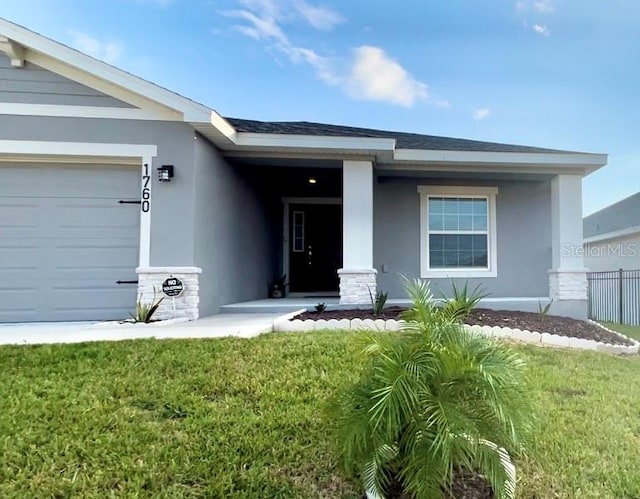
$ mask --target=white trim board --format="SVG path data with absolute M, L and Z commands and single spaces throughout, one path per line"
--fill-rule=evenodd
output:
M 640 225 L 635 225 L 627 228 L 609 232 L 589 237 L 584 238 L 583 243 L 588 244 L 600 242 L 618 238 L 628 236 L 634 235 L 640 233 Z
M 148 120 L 161 121 L 181 121 L 181 117 L 178 113 L 170 111 L 148 110 L 133 108 L 63 105 L 45 104 L 10 103 L 0 103 L 0 115 L 33 116 L 56 117 L 95 118 L 150 121 Z
M 103 143 L 69 142 L 47 141 L 5 140 L 0 140 L 0 155 L 7 154 L 19 154 L 49 156 L 89 156 L 112 157 L 123 157 L 142 158 L 146 156 L 157 156 L 157 145 L 133 144 Z

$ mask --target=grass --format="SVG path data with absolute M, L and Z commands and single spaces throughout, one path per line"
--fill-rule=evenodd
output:
M 277 334 L 246 340 L 139 341 L 74 345 L 0 348 L 0 497 L 172 497 L 260 497 L 359 498 L 360 488 L 341 478 L 322 407 L 339 386 L 357 377 L 362 334 L 328 332 L 320 334 Z M 520 498 L 603 498 L 640 497 L 640 477 L 636 465 L 640 460 L 640 420 L 637 411 L 640 398 L 640 357 L 616 357 L 590 352 L 577 352 L 520 346 L 520 350 L 529 363 L 532 395 L 539 409 L 540 429 L 529 459 L 518 461 Z
M 640 341 L 640 326 L 633 326 L 625 325 L 614 323 L 602 323 L 607 327 L 615 331 L 617 331 L 627 336 L 636 340 Z

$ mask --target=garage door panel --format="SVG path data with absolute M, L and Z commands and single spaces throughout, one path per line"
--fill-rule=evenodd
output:
M 30 237 L 36 238 L 40 235 L 39 230 L 42 225 L 43 210 L 38 204 L 37 200 L 30 200 L 26 202 L 20 202 L 16 199 L 4 199 L 0 196 L 0 246 L 7 244 L 14 238 L 24 239 Z M 2 190 L 5 190 L 3 185 Z
M 137 242 L 139 238 L 138 205 L 128 205 L 118 204 L 116 199 L 108 200 L 97 200 L 75 199 L 57 203 L 52 209 L 54 213 L 54 218 L 52 222 L 57 228 L 56 236 L 63 238 L 81 237 L 87 239 L 101 239 L 105 240 L 126 238 L 133 239 Z
M 25 163 L 18 165 L 1 165 L 3 180 L 3 195 L 22 198 L 41 198 L 53 195 L 56 199 L 71 198 L 138 198 L 140 190 L 140 171 L 135 168 L 118 165 L 103 166 L 99 165 L 58 165 Z
M 4 272 L 21 272 L 31 270 L 36 271 L 38 267 L 36 262 L 39 257 L 40 250 L 38 246 L 34 245 L 30 246 L 22 245 L 11 245 L 7 244 L 0 247 L 0 271 Z
M 0 286 L 0 317 L 3 317 L 5 322 L 11 322 L 32 321 L 37 320 L 38 314 L 36 305 L 38 301 L 39 293 L 38 289 L 29 286 L 25 284 L 16 284 L 16 286 Z
M 134 176 L 131 175 L 133 169 L 114 167 L 110 168 L 106 176 L 103 169 L 89 165 L 81 168 L 72 167 L 61 169 L 52 181 L 55 190 L 61 194 L 56 197 L 77 198 L 90 197 L 96 199 L 104 198 L 109 199 L 139 198 L 140 188 L 140 170 L 133 170 Z M 98 169 L 98 175 L 95 174 Z
M 80 165 L 67 167 L 60 165 L 7 165 L 0 162 L 0 296 L 0 322 L 97 320 L 124 319 L 135 307 L 137 289 L 135 285 L 117 285 L 118 280 L 136 280 L 139 246 L 139 204 L 118 204 L 119 199 L 136 199 L 139 195 L 139 169 L 119 166 Z

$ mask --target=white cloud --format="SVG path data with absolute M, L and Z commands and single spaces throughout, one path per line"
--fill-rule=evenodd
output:
M 292 64 L 306 64 L 313 68 L 318 78 L 331 85 L 339 86 L 354 99 L 382 101 L 409 108 L 419 101 L 428 102 L 428 88 L 426 84 L 416 79 L 396 61 L 389 56 L 380 47 L 364 46 L 354 49 L 352 57 L 332 58 L 321 55 L 312 49 L 297 46 L 290 40 L 285 31 L 284 26 L 294 22 L 303 22 L 318 30 L 329 30 L 345 20 L 341 15 L 324 7 L 312 6 L 304 0 L 291 0 L 278 3 L 274 0 L 238 0 L 244 9 L 223 12 L 226 16 L 244 21 L 231 27 L 233 30 L 259 41 L 267 43 L 269 49 L 284 54 Z M 451 106 L 446 100 L 438 100 L 433 104 L 445 108 Z
M 124 46 L 119 41 L 101 41 L 94 37 L 85 33 L 73 30 L 68 30 L 68 33 L 71 37 L 71 45 L 77 49 L 91 56 L 111 64 L 117 63 L 124 51 Z
M 515 2 L 516 10 L 520 12 L 533 11 L 544 14 L 550 14 L 555 12 L 554 0 L 519 0 Z
M 324 7 L 312 5 L 303 0 L 297 0 L 294 4 L 295 9 L 303 19 L 314 28 L 327 31 L 333 29 L 335 26 L 344 22 L 344 18 L 338 13 L 330 9 Z
M 418 101 L 426 101 L 428 96 L 428 89 L 427 85 L 417 80 L 408 73 L 399 63 L 392 59 L 380 48 L 371 46 L 363 46 L 355 49 L 355 58 L 346 82 L 346 88 L 352 97 L 358 99 L 382 101 L 391 103 L 406 107 L 411 107 Z
M 473 113 L 473 119 L 476 120 L 483 120 L 489 117 L 491 113 L 491 109 L 489 108 L 478 108 L 480 109 L 476 109 Z
M 555 12 L 555 7 L 553 4 L 553 0 L 541 0 L 534 2 L 533 6 L 536 11 L 540 13 L 551 13 Z
M 228 16 L 245 20 L 248 24 L 232 26 L 236 31 L 260 41 L 274 41 L 282 44 L 289 45 L 289 41 L 275 19 L 270 16 L 259 16 L 251 12 L 244 10 L 227 11 Z
M 536 24 L 533 26 L 533 30 L 540 35 L 545 37 L 549 37 L 551 33 L 550 32 L 549 28 L 545 25 Z
M 545 15 L 553 14 L 556 10 L 554 4 L 555 0 L 518 0 L 515 4 L 517 11 L 521 14 L 523 26 L 528 30 L 530 25 L 534 31 L 540 35 L 546 37 L 550 36 L 550 31 L 546 24 L 538 23 L 534 22 L 540 20 Z

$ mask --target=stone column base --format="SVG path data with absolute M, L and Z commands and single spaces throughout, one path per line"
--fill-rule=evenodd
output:
M 587 300 L 587 290 L 588 286 L 587 279 L 587 273 L 586 269 L 572 269 L 568 270 L 549 270 L 549 281 L 550 297 L 556 300 Z
M 586 269 L 569 269 L 565 270 L 549 270 L 549 283 L 550 297 L 553 301 L 550 311 L 552 314 L 570 317 L 583 320 L 587 319 L 588 299 L 588 286 Z
M 340 304 L 367 305 L 371 305 L 371 297 L 376 295 L 376 284 L 377 269 L 339 269 L 338 273 L 340 280 Z
M 138 275 L 138 298 L 147 304 L 153 301 L 155 291 L 156 300 L 164 296 L 163 301 L 153 317 L 157 320 L 184 318 L 190 320 L 199 319 L 199 274 L 203 271 L 196 267 L 147 267 L 135 269 Z M 179 297 L 166 297 L 162 291 L 162 282 L 169 277 L 178 277 L 184 285 L 184 290 Z

